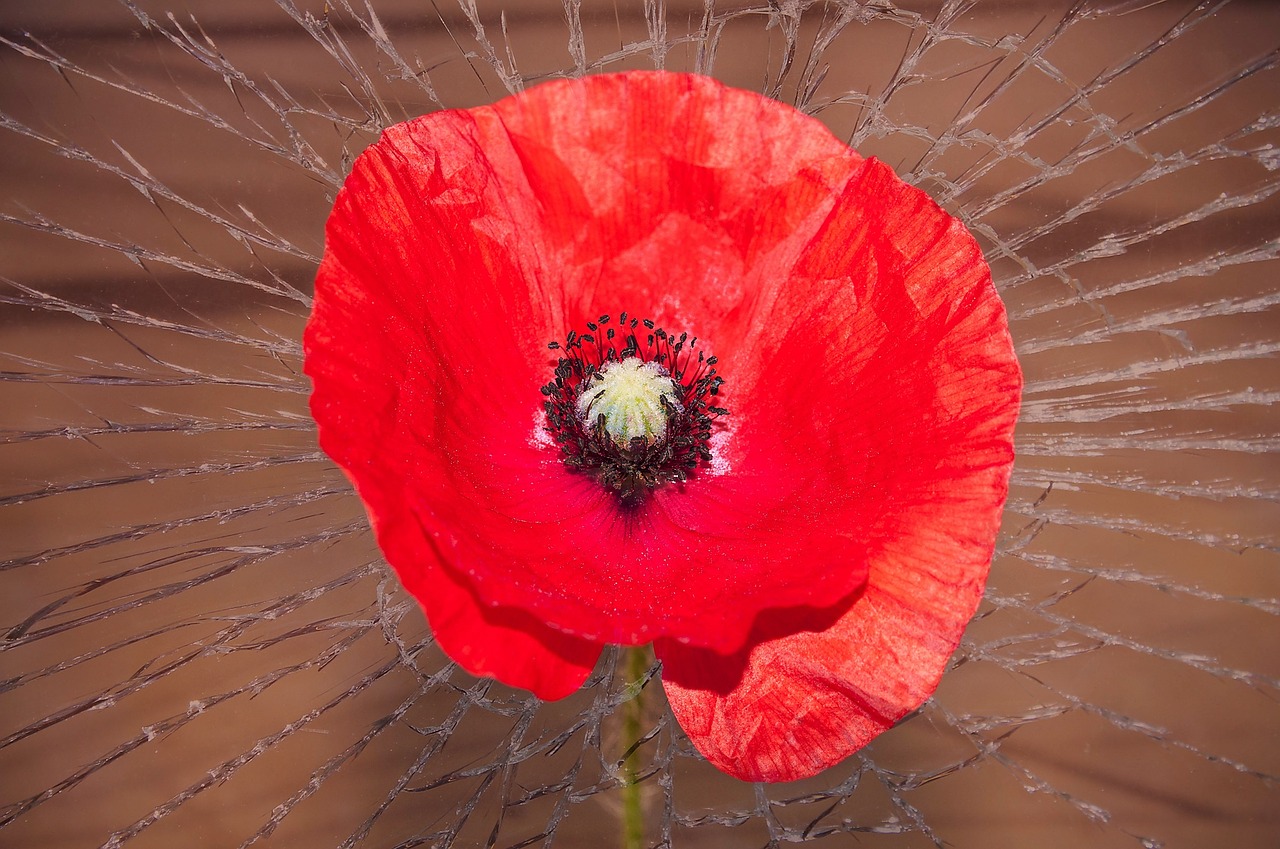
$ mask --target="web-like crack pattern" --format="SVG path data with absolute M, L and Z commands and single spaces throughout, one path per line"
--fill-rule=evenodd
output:
M 1276 833 L 1280 484 L 1279 373 L 1280 11 L 1265 2 L 879 2 L 484 2 L 473 0 L 279 0 L 275 3 L 125 1 L 71 7 L 9 4 L 0 14 L 0 234 L 0 611 L 0 846 L 601 846 L 617 834 L 624 754 L 618 707 L 633 695 L 611 650 L 581 692 L 554 705 L 462 673 L 435 648 L 418 609 L 383 564 L 356 496 L 315 444 L 299 343 L 328 208 L 354 158 L 387 125 L 434 109 L 478 105 L 546 79 L 637 67 L 700 71 L 794 104 L 931 194 L 978 234 L 1006 303 L 1027 381 L 1012 490 L 987 596 L 935 698 L 851 760 L 805 783 L 755 787 L 721 776 L 698 757 L 666 711 L 653 668 L 639 753 L 652 845 L 733 846 L 1266 846 Z

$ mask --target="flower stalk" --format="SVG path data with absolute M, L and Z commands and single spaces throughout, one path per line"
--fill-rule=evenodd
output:
M 634 689 L 634 695 L 623 704 L 622 739 L 626 746 L 622 765 L 623 781 L 622 789 L 623 801 L 622 843 L 623 849 L 645 849 L 645 829 L 642 794 L 639 782 L 639 745 L 643 727 L 644 699 L 644 678 L 650 667 L 648 647 L 631 647 L 626 650 L 625 674 L 629 689 Z

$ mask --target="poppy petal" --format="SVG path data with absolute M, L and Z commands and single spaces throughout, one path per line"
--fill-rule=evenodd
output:
M 956 479 L 947 494 L 911 511 L 912 532 L 885 546 L 873 562 L 865 590 L 833 624 L 820 630 L 790 631 L 794 623 L 785 621 L 735 656 L 726 656 L 664 640 L 654 644 L 663 665 L 664 687 L 676 719 L 698 749 L 720 769 L 745 780 L 785 781 L 807 777 L 844 759 L 919 705 L 931 694 L 980 599 L 999 511 L 973 509 L 1006 486 L 1007 476 L 997 455 L 977 461 L 988 468 Z
M 562 699 L 579 689 L 595 666 L 603 646 L 558 632 L 524 610 L 491 607 L 482 603 L 471 588 L 438 564 L 448 557 L 425 558 L 421 555 L 432 547 L 424 531 L 404 509 L 404 505 L 382 502 L 376 493 L 370 505 L 380 546 L 391 564 L 411 563 L 414 568 L 397 570 L 406 591 L 420 601 L 439 647 L 470 674 L 495 678 L 509 685 L 524 688 L 545 700 Z
M 869 341 L 858 380 L 894 434 L 879 439 L 877 451 L 894 451 L 883 507 L 862 526 L 870 562 L 865 588 L 833 624 L 794 628 L 784 619 L 770 630 L 754 632 L 750 645 L 734 655 L 720 655 L 670 641 L 655 642 L 672 711 L 697 748 L 722 770 L 744 779 L 777 781 L 804 778 L 842 760 L 922 703 L 932 692 L 981 597 L 1008 484 L 1021 380 L 1002 308 L 972 239 L 920 192 L 903 185 L 874 162 L 865 182 L 888 200 L 873 217 L 867 238 L 878 275 L 850 286 L 859 291 L 861 337 Z M 828 250 L 864 240 L 835 225 L 828 230 Z
M 436 567 L 422 570 L 423 586 L 408 590 L 421 600 L 437 642 L 445 653 L 473 675 L 493 677 L 511 686 L 524 688 L 545 701 L 563 698 L 579 690 L 597 662 L 603 646 L 555 631 L 525 611 L 508 608 L 492 608 L 481 604 L 473 592 L 456 581 L 446 570 Z

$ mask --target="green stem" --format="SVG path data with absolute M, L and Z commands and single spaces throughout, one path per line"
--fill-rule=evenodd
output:
M 645 832 L 641 789 L 638 783 L 639 765 L 638 747 L 623 759 L 623 849 L 645 849 Z M 623 705 L 622 736 L 624 751 L 634 746 L 640 738 L 643 726 L 644 689 L 639 688 L 639 683 L 647 672 L 650 664 L 647 648 L 643 647 L 632 647 L 626 650 L 626 678 L 629 684 L 637 687 L 635 695 Z

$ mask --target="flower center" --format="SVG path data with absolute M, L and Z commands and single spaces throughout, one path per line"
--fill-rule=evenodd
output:
M 638 503 L 652 490 L 666 483 L 686 481 L 700 462 L 712 459 L 708 445 L 713 421 L 728 411 L 710 404 L 724 380 L 715 372 L 716 358 L 697 349 L 697 337 L 670 334 L 649 320 L 629 319 L 625 312 L 614 327 L 608 314 L 586 325 L 589 332 L 579 335 L 571 330 L 564 343 L 551 342 L 549 348 L 561 351 L 552 382 L 542 387 L 548 427 L 568 467 L 592 475 L 625 503 Z
M 591 380 L 581 385 L 576 404 L 577 410 L 584 423 L 591 427 L 602 427 L 617 444 L 627 447 L 634 438 L 649 442 L 659 442 L 665 439 L 668 419 L 679 412 L 680 405 L 677 385 L 660 364 L 633 356 L 621 360 L 607 361 Z

